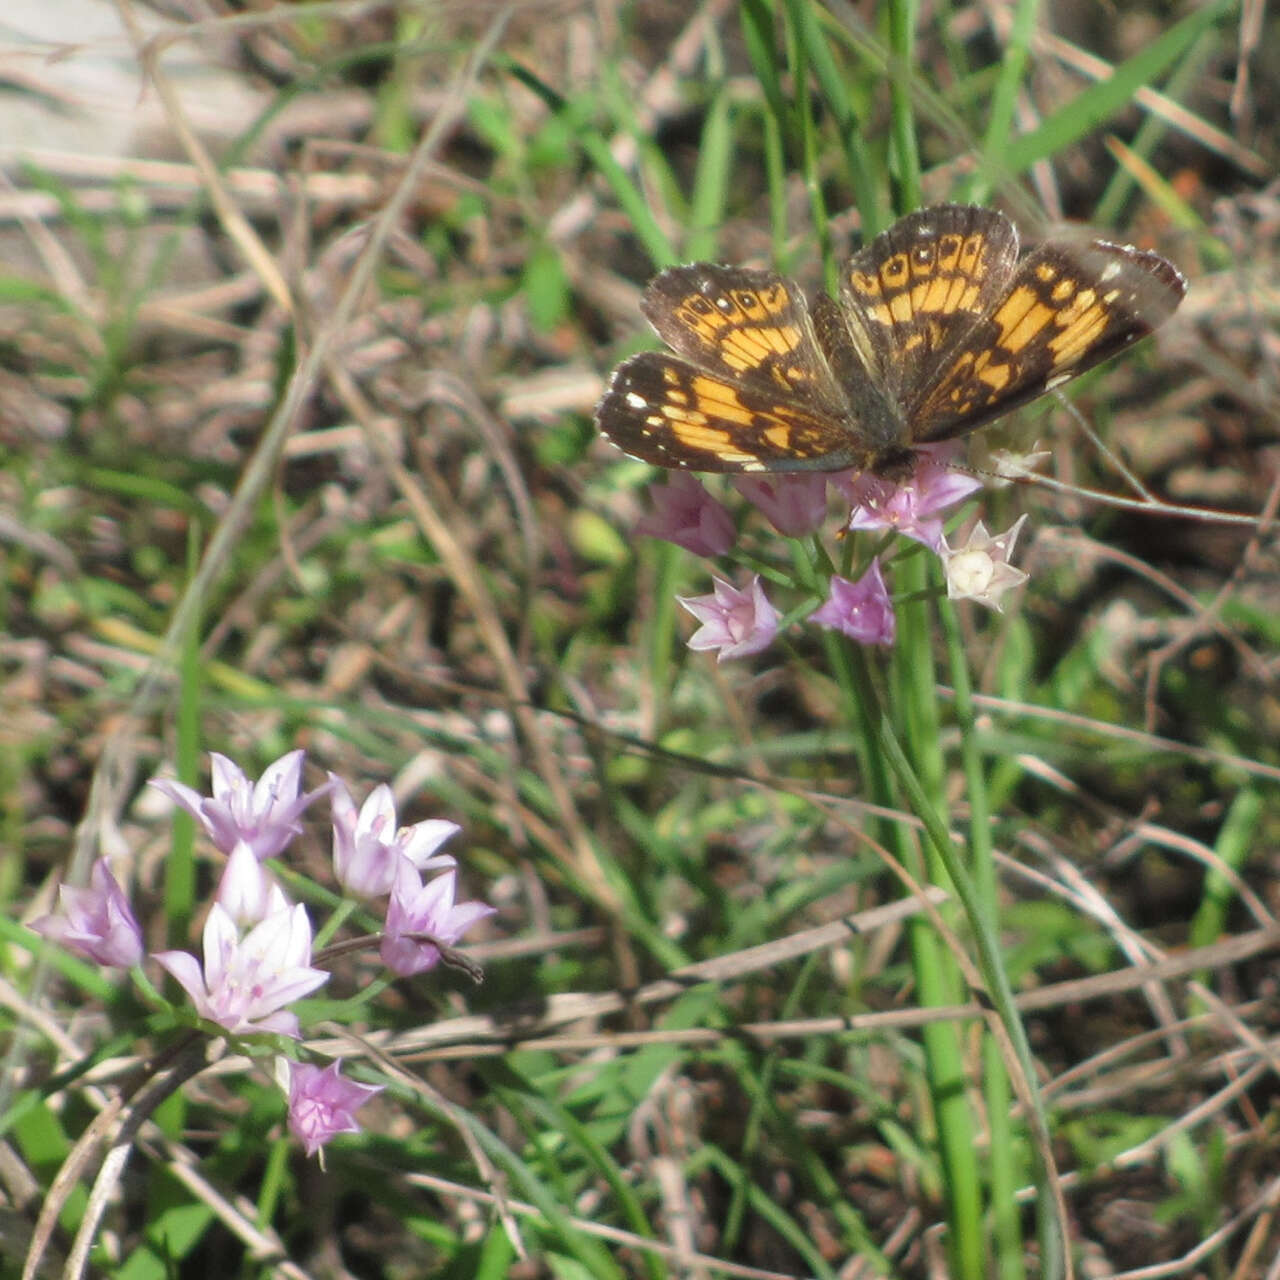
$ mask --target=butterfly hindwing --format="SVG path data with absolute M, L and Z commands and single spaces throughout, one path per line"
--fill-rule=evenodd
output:
M 770 388 L 708 371 L 661 352 L 643 352 L 620 364 L 596 413 L 602 434 L 627 454 L 659 466 L 714 472 L 836 470 L 867 464 L 866 450 L 842 420 L 799 399 L 782 399 Z

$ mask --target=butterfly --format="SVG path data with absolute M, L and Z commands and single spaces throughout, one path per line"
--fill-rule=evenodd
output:
M 964 435 L 1072 379 L 1144 337 L 1174 313 L 1188 286 L 1178 269 L 1157 253 L 1103 241 L 1046 241 L 1020 257 L 1018 231 L 1003 213 L 976 206 L 942 204 L 907 215 L 848 260 L 841 277 L 838 302 L 821 292 L 810 305 L 793 281 L 775 272 L 700 263 L 665 269 L 647 285 L 640 308 L 670 351 L 648 351 L 619 364 L 594 414 L 600 432 L 624 452 L 657 466 L 713 472 L 804 472 L 855 468 L 891 477 L 909 473 L 917 447 Z

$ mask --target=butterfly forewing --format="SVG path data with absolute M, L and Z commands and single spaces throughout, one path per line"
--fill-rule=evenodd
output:
M 646 288 L 640 307 L 664 343 L 693 366 L 745 383 L 759 385 L 778 396 L 790 395 L 830 411 L 839 411 L 842 395 L 816 342 L 807 302 L 795 283 L 773 272 L 702 264 L 665 269 Z
M 919 425 L 918 442 L 938 441 L 976 429 L 1104 361 L 1146 335 L 1173 313 L 1185 292 L 1185 280 L 1171 264 L 1157 254 L 1099 241 L 1085 244 L 1044 243 L 1023 259 L 1003 299 L 974 327 L 969 342 L 940 365 L 935 379 L 908 406 L 908 412 Z
M 1009 220 L 997 212 L 973 206 L 942 206 L 908 215 L 848 261 L 841 282 L 840 301 L 854 347 L 884 390 L 905 405 L 950 353 L 967 345 L 975 325 L 1004 294 L 1015 271 L 1019 237 Z
M 604 434 L 627 453 L 658 465 L 713 471 L 837 469 L 866 463 L 866 455 L 848 421 L 846 400 L 817 343 L 805 298 L 792 282 L 773 272 L 697 264 L 663 270 L 647 287 L 640 306 L 659 335 L 677 355 L 648 351 L 620 365 L 596 414 Z

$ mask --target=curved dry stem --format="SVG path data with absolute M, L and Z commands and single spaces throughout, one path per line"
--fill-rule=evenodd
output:
M 149 1064 L 144 1071 L 152 1078 L 129 1102 L 123 1094 L 94 1119 L 58 1172 L 44 1204 L 22 1274 L 24 1280 L 35 1280 L 56 1220 L 96 1148 L 127 1106 L 128 1112 L 99 1169 L 87 1205 L 63 1271 L 64 1280 L 75 1280 L 84 1273 L 95 1236 L 108 1202 L 125 1169 L 139 1129 L 162 1102 L 206 1066 L 209 1043 L 202 1034 L 195 1031 L 174 1046 L 164 1057 L 172 1065 Z

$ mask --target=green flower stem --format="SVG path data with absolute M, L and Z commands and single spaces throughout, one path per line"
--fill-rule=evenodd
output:
M 975 942 L 976 960 L 986 991 L 1021 1070 L 1024 1095 L 1040 1161 L 1036 1181 L 1041 1189 L 1039 1227 L 1045 1278 L 1060 1275 L 1064 1259 L 1064 1207 L 1053 1199 L 1056 1180 L 1049 1166 L 1048 1128 L 1030 1051 L 1001 958 L 995 911 L 996 881 L 990 851 L 983 776 L 977 762 L 970 692 L 966 675 L 957 681 L 956 696 L 963 736 L 974 759 L 965 761 L 968 781 L 977 849 L 984 851 L 976 860 L 976 879 L 950 838 L 936 785 L 931 789 L 910 762 L 888 717 L 882 720 L 880 741 L 898 783 L 928 833 L 931 882 L 952 887 L 960 901 Z M 922 753 L 918 745 L 938 742 L 936 694 L 917 673 L 933 671 L 928 659 L 927 608 L 922 604 L 900 611 L 898 659 L 907 674 L 905 736 L 919 758 Z M 955 1134 L 947 1132 L 940 1112 L 939 1139 L 948 1173 L 954 1172 L 947 1155 L 955 1158 L 966 1175 L 973 1160 L 973 1147 L 958 1152 L 951 1143 L 964 1137 L 960 1119 L 948 1112 L 945 1119 L 957 1125 Z M 963 666 L 963 651 L 953 618 L 947 620 L 953 674 Z M 916 575 L 915 589 L 921 588 L 925 568 L 921 565 L 904 565 L 898 576 Z M 963 1220 L 973 1208 L 956 1198 L 958 1187 L 952 1189 L 952 1210 Z M 918 661 L 904 660 L 918 641 L 926 646 Z M 919 969 L 923 1002 L 928 1003 L 937 978 L 927 992 Z M 958 1239 L 954 1274 L 969 1275 L 960 1270 Z M 992 1142 L 997 1143 L 1001 1131 L 993 1123 Z M 1005 1170 L 1000 1177 L 1014 1179 L 1014 1170 Z
M 981 908 L 974 883 L 951 840 L 941 816 L 911 766 L 887 715 L 882 721 L 880 743 L 914 811 L 924 825 L 934 854 L 942 861 L 969 920 L 975 938 L 978 970 L 987 986 L 985 997 L 995 1010 L 1009 1042 L 1009 1047 L 1021 1065 L 1029 1107 L 1028 1118 L 1033 1128 L 1042 1160 L 1051 1157 L 1041 1098 L 1035 1082 L 1034 1068 L 1024 1033 L 1000 959 L 999 942 L 994 929 Z M 1065 1206 L 1058 1201 L 1055 1214 L 1040 1214 L 1040 1228 L 1045 1280 L 1062 1275 L 1063 1248 L 1061 1224 L 1065 1222 Z M 1052 1169 L 1041 1167 L 1038 1180 L 1043 1196 L 1050 1196 L 1057 1184 Z
M 1025 1274 L 1022 1228 L 1015 1192 L 1021 1180 L 1015 1155 L 1017 1144 L 1011 1119 L 1012 1090 L 997 1044 L 989 1035 L 982 1043 L 984 1092 L 990 1138 L 988 1177 L 997 1273 L 1005 1280 L 1020 1280 Z M 988 922 L 997 920 L 997 882 L 991 838 L 987 783 L 978 746 L 967 657 L 952 604 L 943 598 L 937 611 L 943 630 L 954 693 L 955 714 L 960 730 L 960 750 L 969 807 L 969 855 L 975 886 L 975 895 Z
M 942 817 L 944 765 L 940 744 L 939 705 L 929 627 L 930 609 L 922 598 L 898 608 L 898 635 L 893 676 L 897 711 L 906 752 L 888 715 L 882 717 L 876 738 L 912 809 L 934 837 L 933 825 L 947 833 Z M 922 1034 L 948 1204 L 950 1271 L 955 1280 L 979 1280 L 987 1275 L 982 1224 L 983 1206 L 974 1120 L 968 1100 L 960 1030 L 952 1024 L 928 1024 Z M 922 1006 L 946 1006 L 962 999 L 963 985 L 955 962 L 927 918 L 920 917 L 908 927 L 912 961 Z M 893 844 L 900 859 L 922 881 L 959 890 L 957 874 L 968 876 L 952 848 L 939 849 L 936 837 L 926 842 L 923 857 L 912 833 L 902 824 L 893 831 Z M 895 584 L 909 594 L 922 592 L 927 585 L 925 557 L 907 557 L 896 567 Z

